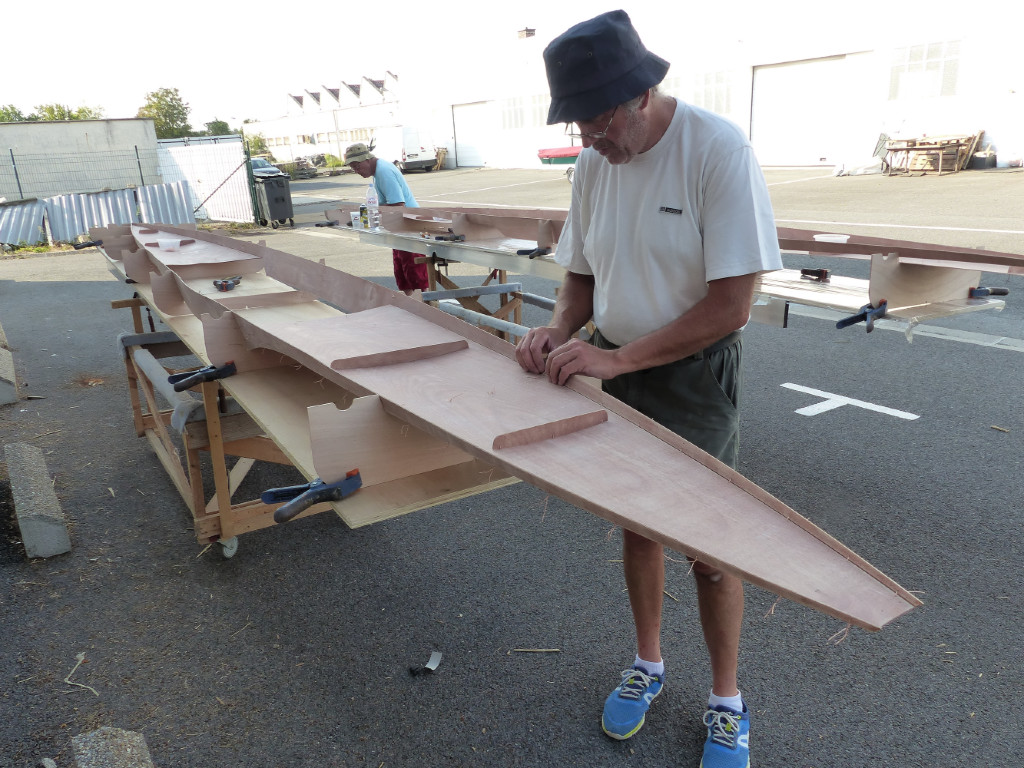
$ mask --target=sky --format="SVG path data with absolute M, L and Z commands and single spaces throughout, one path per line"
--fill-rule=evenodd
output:
M 535 28 L 538 48 L 571 25 L 597 13 L 621 7 L 628 11 L 648 48 L 671 61 L 708 56 L 743 44 L 753 51 L 768 38 L 783 36 L 804 42 L 817 38 L 833 53 L 837 40 L 848 36 L 853 46 L 870 37 L 882 42 L 887 30 L 905 23 L 921 26 L 944 17 L 977 24 L 959 14 L 937 13 L 947 0 L 931 0 L 928 13 L 900 19 L 898 6 L 878 0 L 839 3 L 820 0 L 718 0 L 713 3 L 688 3 L 677 0 L 624 0 L 585 7 L 562 0 L 514 0 L 510 3 L 452 0 L 443 3 L 389 4 L 379 20 L 349 4 L 291 4 L 258 0 L 176 4 L 115 0 L 51 0 L 41 7 L 23 0 L 6 0 L 3 11 L 4 65 L 0 72 L 0 105 L 13 105 L 28 115 L 37 105 L 53 103 L 100 108 L 106 118 L 133 118 L 152 90 L 175 87 L 191 109 L 190 124 L 196 129 L 217 118 L 237 129 L 245 119 L 269 119 L 283 115 L 288 107 L 288 94 L 357 82 L 361 76 L 381 78 L 386 70 L 424 85 L 445 77 L 484 83 L 495 74 L 476 62 L 493 62 L 495 52 L 515 44 L 517 29 Z M 1005 28 L 1008 20 L 1002 17 L 992 22 Z

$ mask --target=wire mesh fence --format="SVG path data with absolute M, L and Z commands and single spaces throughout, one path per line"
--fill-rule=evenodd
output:
M 217 142 L 160 142 L 158 147 L 134 147 L 116 150 L 66 153 L 23 153 L 11 148 L 0 150 L 0 200 L 18 201 L 137 188 L 157 184 L 187 181 L 196 219 L 241 222 L 254 222 L 253 196 L 243 142 L 226 136 L 228 140 Z
M 10 200 L 22 200 L 48 197 L 65 194 L 87 193 L 141 186 L 162 182 L 157 148 L 148 149 L 137 147 L 129 149 L 88 152 L 32 154 L 9 149 L 0 155 L 0 196 Z

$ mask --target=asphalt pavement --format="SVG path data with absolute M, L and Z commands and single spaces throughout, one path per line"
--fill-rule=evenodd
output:
M 72 553 L 48 560 L 26 562 L 13 518 L 5 467 L 0 469 L 0 768 L 28 768 L 47 758 L 71 767 L 70 737 L 107 725 L 142 733 L 161 768 L 508 766 L 697 766 L 703 733 L 700 721 L 709 682 L 690 578 L 680 556 L 670 555 L 663 630 L 668 682 L 638 736 L 616 743 L 599 732 L 600 706 L 634 653 L 620 560 L 620 534 L 607 522 L 521 483 L 355 531 L 329 513 L 244 535 L 233 559 L 197 546 L 185 506 L 145 440 L 135 437 L 115 335 L 131 326 L 128 313 L 109 306 L 132 292 L 109 275 L 97 251 L 0 259 L 0 315 L 27 398 L 0 409 L 0 440 L 41 447 L 71 527 Z M 1014 766 L 1024 750 L 1017 705 L 1024 695 L 1020 642 L 1024 413 L 1020 390 L 1024 343 L 1024 276 L 986 275 L 986 283 L 1011 287 L 1006 309 L 920 327 L 909 342 L 901 328 L 836 330 L 828 314 L 794 311 L 787 330 L 752 324 L 747 330 L 740 470 L 920 596 L 925 604 L 876 633 L 853 630 L 815 611 L 748 587 L 740 684 L 752 709 L 752 763 L 760 768 Z M 768 171 L 777 218 L 802 226 L 973 245 L 1024 253 L 1024 174 L 972 172 L 937 178 L 832 177 L 818 168 Z M 236 234 L 392 285 L 388 256 L 343 232 L 313 227 L 333 200 L 356 200 L 366 186 L 344 176 L 293 183 L 297 227 Z M 568 203 L 568 184 L 559 172 L 460 170 L 406 176 L 423 205 L 436 201 L 561 207 Z M 289 471 L 265 466 L 241 496 L 289 480 Z M 553 296 L 553 282 L 523 276 L 527 291 Z M 434 650 L 444 654 L 436 672 L 412 675 Z M 451 274 L 469 285 L 482 271 L 460 265 Z M 855 273 L 864 264 L 837 259 L 817 262 Z M 840 407 L 800 412 L 830 397 L 845 399 Z M 545 322 L 536 309 L 526 323 Z

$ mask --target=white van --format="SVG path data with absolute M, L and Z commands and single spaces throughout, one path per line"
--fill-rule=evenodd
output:
M 431 171 L 436 164 L 436 150 L 432 145 L 428 146 L 421 143 L 418 129 L 411 126 L 397 126 L 380 127 L 374 130 L 372 140 L 372 151 L 377 157 L 393 163 L 403 171 L 414 170 Z

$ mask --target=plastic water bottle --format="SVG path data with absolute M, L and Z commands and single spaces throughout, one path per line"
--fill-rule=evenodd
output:
M 368 213 L 368 223 L 370 231 L 379 229 L 381 219 L 378 206 L 378 197 L 376 188 L 374 184 L 370 184 L 367 188 L 366 198 L 366 202 Z

